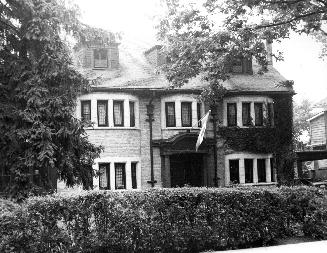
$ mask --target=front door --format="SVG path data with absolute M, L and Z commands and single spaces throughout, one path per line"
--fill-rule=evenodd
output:
M 191 186 L 203 186 L 202 182 L 203 172 L 203 154 L 196 154 L 192 153 L 190 154 L 178 154 L 170 156 L 170 167 L 171 183 L 171 187 L 182 187 L 186 185 Z

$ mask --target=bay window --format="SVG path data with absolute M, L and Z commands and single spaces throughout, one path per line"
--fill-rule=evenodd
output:
M 129 102 L 130 116 L 130 127 L 135 127 L 135 103 L 131 101 Z
M 166 121 L 166 126 L 169 127 L 174 127 L 176 126 L 175 109 L 175 103 L 173 102 L 166 102 L 165 105 Z
M 237 104 L 235 103 L 228 103 L 227 106 L 227 125 L 230 126 L 236 126 L 237 124 Z
M 182 102 L 181 105 L 181 111 L 182 127 L 191 127 L 192 125 L 192 103 L 190 102 Z
M 97 103 L 97 110 L 98 122 L 98 126 L 108 126 L 108 101 L 100 100 L 98 100 Z
M 263 126 L 263 103 L 254 103 L 255 119 L 255 126 Z
M 242 103 L 242 125 L 245 126 L 250 126 L 251 124 L 251 103 L 247 102 L 246 103 Z
M 125 167 L 125 163 L 115 163 L 115 189 L 126 189 L 126 176 Z
M 114 126 L 124 126 L 124 101 L 113 101 L 113 110 Z

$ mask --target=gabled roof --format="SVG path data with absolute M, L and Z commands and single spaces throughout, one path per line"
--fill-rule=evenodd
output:
M 113 70 L 78 69 L 90 78 L 100 78 L 100 84 L 93 88 L 95 90 L 113 89 L 136 90 L 166 90 L 172 87 L 162 72 L 151 65 L 147 60 L 144 54 L 147 45 L 134 41 L 122 40 L 119 49 L 119 61 L 120 65 L 119 69 Z M 269 72 L 262 75 L 257 74 L 259 67 L 255 62 L 253 65 L 254 75 L 242 74 L 234 75 L 223 84 L 229 91 L 242 92 L 293 92 L 293 89 L 289 87 L 278 86 L 280 82 L 287 81 L 280 73 L 272 67 L 269 67 Z M 200 91 L 209 84 L 199 76 L 194 78 L 177 90 Z M 147 51 L 156 49 L 159 46 L 157 45 Z
M 318 118 L 324 115 L 325 112 L 323 111 L 315 115 L 306 121 L 308 121 L 309 122 Z

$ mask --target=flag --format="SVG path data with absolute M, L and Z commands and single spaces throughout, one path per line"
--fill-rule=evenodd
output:
M 196 144 L 196 151 L 197 151 L 203 140 L 204 134 L 205 134 L 206 126 L 209 116 L 210 112 L 210 110 L 209 110 L 202 119 L 200 119 L 202 127 L 201 128 Z

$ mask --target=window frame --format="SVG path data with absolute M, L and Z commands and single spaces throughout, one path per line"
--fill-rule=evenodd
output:
M 84 121 L 91 121 L 92 114 L 91 105 L 91 100 L 81 100 L 81 120 Z M 89 119 L 85 119 L 83 112 L 84 112 L 84 106 L 87 105 L 89 106 L 89 111 L 90 111 L 89 115 Z
M 133 101 L 129 101 L 130 117 L 130 127 L 135 127 L 136 125 L 135 109 L 135 102 Z
M 232 162 L 236 162 L 237 160 L 238 168 L 237 168 L 238 170 L 236 184 L 240 184 L 240 159 L 229 159 L 229 182 L 230 180 L 229 184 L 233 183 L 231 184 L 233 184 L 235 180 L 233 182 L 232 179 L 231 168 L 231 164 Z
M 135 162 L 131 162 L 131 177 L 132 185 L 132 189 L 137 189 L 137 164 L 139 163 Z
M 108 100 L 97 100 L 97 122 L 99 127 L 107 127 L 108 125 Z M 99 112 L 99 106 L 100 104 L 104 104 L 105 106 L 105 111 L 106 113 L 105 118 L 105 122 L 104 124 L 100 124 L 99 119 L 100 121 Z
M 175 102 L 165 102 L 165 111 L 166 123 L 166 127 L 176 127 L 176 117 Z M 173 106 L 174 117 L 174 121 L 173 124 L 169 124 L 168 117 L 168 106 L 171 105 Z
M 98 69 L 108 68 L 109 65 L 108 48 L 94 48 L 93 51 L 93 68 Z M 94 52 L 98 51 L 98 55 L 102 55 L 100 53 L 100 50 L 105 50 L 106 52 L 106 65 L 104 66 L 96 66 L 95 62 L 96 58 L 95 55 L 97 54 Z
M 185 102 L 181 102 L 181 123 L 182 127 L 192 127 L 192 102 L 183 101 Z M 190 113 L 190 122 L 189 124 L 185 124 L 183 121 L 183 106 L 185 106 L 186 104 L 188 108 Z
M 227 105 L 227 109 L 226 107 L 227 113 L 227 125 L 228 127 L 232 127 L 237 126 L 237 103 L 235 102 L 228 102 Z M 231 124 L 230 120 L 231 118 L 232 117 L 228 115 L 230 115 L 229 112 L 229 108 L 230 106 L 234 106 L 235 110 L 235 114 L 234 116 L 235 120 L 235 124 Z
M 110 163 L 100 163 L 98 164 L 99 172 L 99 189 L 102 190 L 109 190 L 111 189 L 110 178 Z M 107 182 L 107 187 L 101 187 L 101 181 L 100 166 L 106 166 L 105 168 L 106 172 Z
M 124 100 L 113 100 L 113 123 L 114 127 L 123 127 L 124 125 Z M 119 104 L 121 105 L 120 109 L 121 107 L 121 115 L 122 119 L 121 120 L 121 124 L 116 124 L 115 109 L 115 104 Z
M 242 105 L 242 126 L 246 126 L 247 127 L 252 125 L 251 109 L 251 106 L 252 102 L 243 102 L 241 103 Z M 244 122 L 244 105 L 247 105 L 249 110 L 248 109 L 248 113 L 249 119 L 248 117 L 247 122 Z
M 259 126 L 260 127 L 264 125 L 263 120 L 264 122 L 264 112 L 263 108 L 264 104 L 263 102 L 254 102 L 254 107 L 255 123 L 254 121 L 255 126 Z M 257 115 L 256 106 L 257 106 L 260 105 L 262 106 L 258 108 L 261 108 L 260 114 Z M 260 119 L 260 123 L 259 121 Z
M 115 189 L 117 190 L 126 189 L 126 163 L 120 162 L 116 162 L 114 163 L 115 177 Z M 118 165 L 123 165 L 122 174 L 121 173 L 122 181 L 123 185 L 122 183 L 123 188 L 119 186 L 118 186 L 117 182 L 118 184 L 117 175 L 117 169 L 119 169 L 119 168 L 115 166 Z

